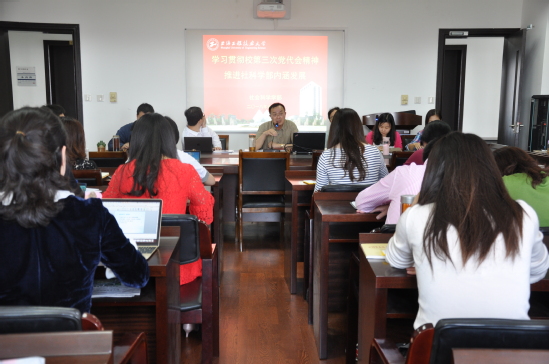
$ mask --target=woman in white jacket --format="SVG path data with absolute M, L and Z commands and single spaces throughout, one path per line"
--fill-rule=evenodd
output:
M 532 208 L 523 201 L 514 201 L 507 192 L 491 151 L 485 142 L 476 135 L 453 132 L 440 139 L 434 146 L 430 156 L 417 203 L 404 213 L 397 224 L 396 233 L 390 241 L 386 253 L 386 260 L 395 268 L 411 268 L 408 273 L 417 274 L 419 297 L 419 310 L 414 325 L 415 329 L 426 323 L 435 324 L 441 318 L 493 318 L 528 319 L 530 284 L 538 281 L 545 277 L 549 264 L 548 252 L 542 241 L 537 215 Z

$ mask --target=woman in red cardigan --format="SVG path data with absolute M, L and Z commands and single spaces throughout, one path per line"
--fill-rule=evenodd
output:
M 209 225 L 213 220 L 213 210 L 214 200 L 211 194 L 205 189 L 197 172 L 191 165 L 183 163 L 178 159 L 175 142 L 170 124 L 161 114 L 151 113 L 143 116 L 134 124 L 129 152 L 129 162 L 119 167 L 113 175 L 108 187 L 102 197 L 107 198 L 154 198 L 163 200 L 162 213 L 167 214 L 186 214 L 187 201 L 190 201 L 189 213 Z M 180 284 L 188 283 L 202 275 L 202 260 L 193 263 L 182 265 L 180 269 Z

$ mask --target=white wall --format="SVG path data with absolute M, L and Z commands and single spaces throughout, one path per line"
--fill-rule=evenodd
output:
M 46 95 L 45 74 L 44 53 L 43 40 L 72 40 L 72 36 L 64 34 L 45 34 L 38 32 L 32 32 L 8 31 L 10 47 L 10 57 L 14 108 L 19 108 L 25 106 L 41 106 L 46 104 Z M 17 81 L 17 67 L 35 67 L 36 77 L 36 86 L 18 86 Z
M 240 0 L 95 0 L 91 1 L 53 0 L 0 1 L 0 20 L 55 23 L 80 23 L 82 53 L 83 93 L 94 95 L 94 102 L 84 102 L 84 123 L 89 146 L 101 139 L 107 139 L 123 124 L 134 120 L 136 107 L 142 102 L 149 102 L 160 112 L 172 116 L 182 128 L 184 124 L 185 84 L 184 29 L 232 29 L 265 30 L 274 29 L 274 21 L 252 18 L 252 1 Z M 306 30 L 311 29 L 342 29 L 346 30 L 344 93 L 344 106 L 355 108 L 360 115 L 383 111 L 396 111 L 414 108 L 423 116 L 433 105 L 426 104 L 427 97 L 435 96 L 438 37 L 438 28 L 519 27 L 521 23 L 522 0 L 393 0 L 389 1 L 373 0 L 302 0 L 292 2 L 292 19 L 278 21 L 278 29 Z M 95 94 L 106 94 L 110 91 L 117 91 L 119 100 L 116 104 L 95 102 Z M 400 106 L 400 94 L 408 94 L 411 101 L 416 96 L 422 96 L 422 105 Z
M 446 39 L 446 45 L 467 45 L 467 53 L 465 77 L 463 119 L 462 132 L 473 133 L 490 140 L 497 140 L 498 133 L 502 67 L 503 45 L 503 37 L 472 37 L 464 39 Z

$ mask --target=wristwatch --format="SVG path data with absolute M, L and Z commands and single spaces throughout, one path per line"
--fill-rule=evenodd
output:
M 285 151 L 286 144 L 281 144 L 281 149 L 284 149 Z

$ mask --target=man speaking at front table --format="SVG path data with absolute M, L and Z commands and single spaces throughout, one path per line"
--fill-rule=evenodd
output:
M 291 150 L 293 141 L 293 136 L 295 132 L 298 132 L 298 128 L 294 122 L 285 119 L 286 113 L 284 105 L 280 103 L 274 103 L 269 108 L 269 112 L 271 120 L 260 125 L 257 133 L 256 146 L 256 150 L 263 149 L 276 149 Z

